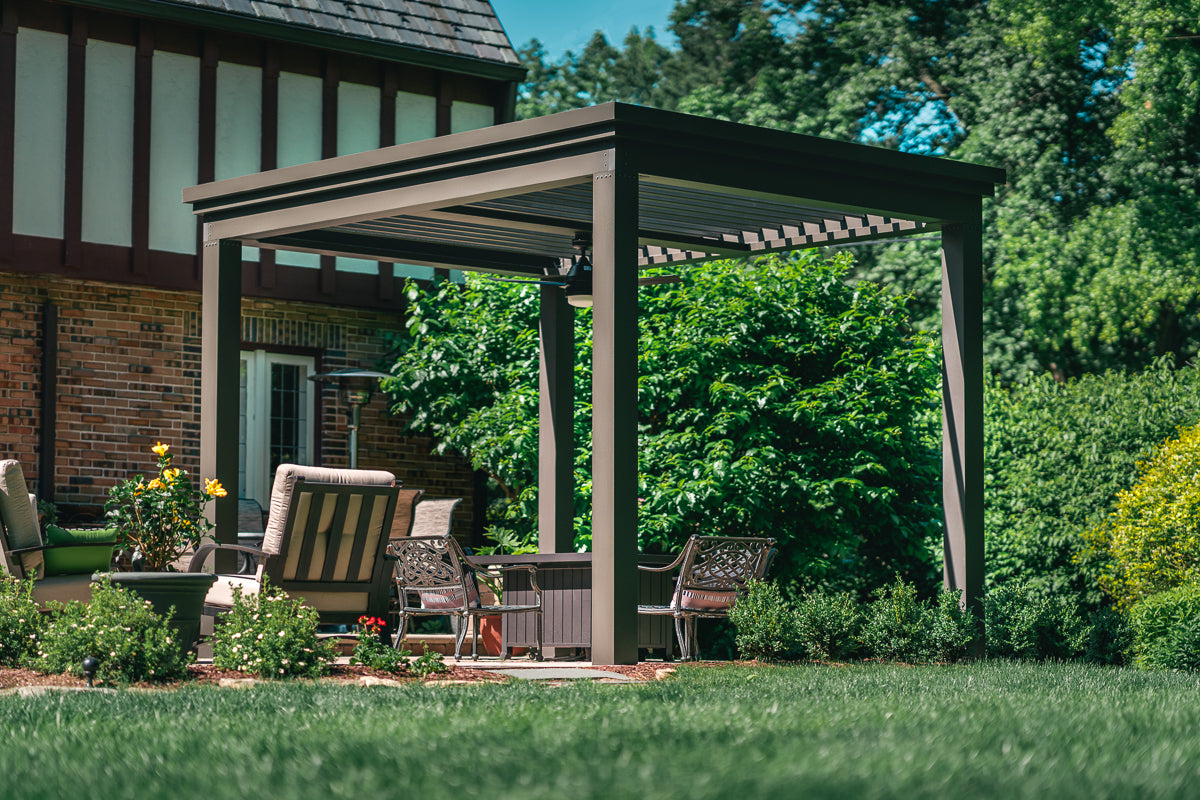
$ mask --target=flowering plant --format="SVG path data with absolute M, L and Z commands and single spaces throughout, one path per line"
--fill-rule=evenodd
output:
M 350 664 L 360 664 L 378 670 L 388 672 L 400 672 L 406 669 L 410 652 L 399 647 L 393 648 L 382 642 L 380 634 L 386 627 L 386 620 L 371 616 L 361 616 L 358 620 L 358 641 L 350 660 Z
M 204 540 L 213 526 L 204 516 L 204 509 L 210 498 L 226 496 L 226 492 L 216 479 L 205 481 L 203 490 L 195 489 L 187 471 L 172 467 L 168 444 L 158 442 L 152 449 L 157 458 L 158 476 L 148 480 L 143 476 L 125 481 L 112 488 L 105 506 L 106 517 L 119 529 L 119 540 L 123 554 L 128 554 L 132 563 L 150 571 L 167 571 L 175 560 Z

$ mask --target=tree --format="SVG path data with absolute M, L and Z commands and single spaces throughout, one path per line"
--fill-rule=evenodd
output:
M 902 302 L 870 284 L 846 282 L 847 258 L 825 261 L 812 254 L 713 263 L 686 271 L 683 284 L 643 288 L 639 295 L 639 542 L 649 552 L 677 551 L 690 534 L 770 535 L 782 542 L 776 570 L 789 594 L 814 585 L 859 591 L 881 583 L 901 571 L 926 588 L 935 581 L 934 551 L 940 541 L 937 387 L 939 364 L 929 339 L 910 336 Z M 408 335 L 401 343 L 387 388 L 414 430 L 434 435 L 441 448 L 455 448 L 492 476 L 501 499 L 489 512 L 493 524 L 532 538 L 536 525 L 537 399 L 537 295 L 534 290 L 470 277 L 464 288 L 445 284 L 429 295 L 410 284 Z M 576 544 L 586 549 L 590 542 L 590 321 L 585 311 L 576 322 Z

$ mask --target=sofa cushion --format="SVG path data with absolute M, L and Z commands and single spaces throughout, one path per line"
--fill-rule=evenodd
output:
M 88 574 L 110 570 L 113 550 L 118 533 L 116 528 L 81 529 L 67 530 L 55 525 L 48 525 L 46 529 L 47 548 L 43 552 L 46 575 Z M 54 546 L 67 544 L 76 546 L 58 547 Z
M 2 460 L 0 464 L 0 518 L 5 539 L 3 546 L 6 556 L 9 551 L 41 546 L 42 542 L 37 520 L 34 503 L 31 499 L 19 462 L 14 460 Z M 42 574 L 43 561 L 41 552 L 21 554 L 19 562 L 5 565 L 13 571 L 22 573 L 17 577 Z

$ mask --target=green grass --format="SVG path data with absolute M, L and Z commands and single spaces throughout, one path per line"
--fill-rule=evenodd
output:
M 284 684 L 238 690 L 191 687 L 173 692 L 64 693 L 32 698 L 0 697 L 0 773 L 11 797 L 165 797 L 372 798 L 408 796 L 530 798 L 841 798 L 1124 798 L 1195 797 L 1200 788 L 1200 677 L 1095 667 L 988 662 L 962 666 L 905 668 L 881 666 L 681 669 L 676 679 L 642 686 L 532 685 L 375 689 Z

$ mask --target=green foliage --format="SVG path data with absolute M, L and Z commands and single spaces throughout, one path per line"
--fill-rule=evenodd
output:
M 981 632 L 979 621 L 972 609 L 960 606 L 961 592 L 954 590 L 944 589 L 938 593 L 935 603 L 925 611 L 927 628 L 926 655 L 927 659 L 936 663 L 946 663 L 958 661 L 969 656 Z
M 423 678 L 433 674 L 446 673 L 448 669 L 440 654 L 429 649 L 427 643 L 423 643 L 423 654 L 412 660 L 408 668 L 416 675 Z
M 918 598 L 916 587 L 897 576 L 893 584 L 884 587 L 880 590 L 879 597 L 868 605 L 858 639 L 871 658 L 886 661 L 918 662 L 924 659 L 929 647 L 928 621 L 924 605 Z
M 987 656 L 1029 660 L 1059 659 L 1064 660 L 1080 658 L 1087 652 L 1093 631 L 1071 604 L 1058 598 L 1039 596 L 1031 593 L 1024 583 L 1013 581 L 989 590 L 984 598 L 984 612 L 987 637 Z
M 362 665 L 375 670 L 394 673 L 408 671 L 408 658 L 412 653 L 406 649 L 390 646 L 381 640 L 380 633 L 386 626 L 386 621 L 375 617 L 364 616 L 359 618 L 358 640 L 353 653 L 350 658 L 350 663 Z
M 1169 590 L 1149 596 L 1132 607 L 1129 612 L 1129 622 L 1132 633 L 1131 653 L 1134 663 L 1143 668 L 1158 668 L 1194 670 L 1200 667 L 1200 582 L 1189 582 Z
M 855 596 L 848 592 L 831 594 L 822 592 L 808 592 L 799 599 L 795 611 L 798 643 L 801 650 L 811 659 L 821 661 L 839 661 L 852 657 L 856 650 L 862 624 L 862 614 Z
M 234 600 L 231 610 L 217 621 L 212 638 L 213 664 L 220 668 L 240 671 L 266 678 L 318 677 L 326 673 L 335 656 L 331 646 L 318 640 L 317 632 L 318 616 L 316 610 L 288 597 L 284 591 L 265 580 L 258 593 L 246 597 L 238 586 L 233 587 Z
M 54 605 L 51 619 L 38 646 L 38 659 L 32 665 L 40 671 L 52 673 L 71 672 L 82 677 L 82 660 L 89 656 L 98 660 L 97 679 L 121 683 L 178 679 L 185 674 L 186 662 L 168 620 L 154 613 L 151 604 L 124 587 L 102 580 L 92 586 L 92 600 L 86 604 L 76 601 Z
M 157 475 L 148 481 L 142 475 L 113 486 L 105 506 L 106 515 L 111 524 L 119 529 L 122 547 L 134 561 L 139 561 L 148 572 L 170 570 L 172 563 L 201 543 L 213 526 L 204 515 L 204 509 L 210 498 L 225 496 L 225 491 L 216 480 L 206 481 L 203 491 L 195 488 L 186 470 L 171 467 L 172 458 L 168 445 L 159 442 L 152 449 L 156 455 Z
M 729 611 L 729 619 L 735 629 L 735 640 L 738 651 L 744 659 L 775 660 L 786 656 L 795 650 L 797 638 L 795 614 L 788 606 L 775 583 L 757 580 L 751 580 Z
M 45 626 L 45 621 L 33 597 L 33 579 L 19 580 L 7 574 L 0 574 L 0 666 L 14 667 L 23 665 L 37 653 L 38 640 Z
M 1200 579 L 1200 483 L 1195 479 L 1200 472 L 1200 430 L 1199 426 L 1181 429 L 1177 438 L 1170 440 L 1149 460 L 1139 465 L 1139 480 L 1132 488 L 1119 493 L 1113 514 L 1088 533 L 1089 539 L 1097 550 L 1106 557 L 1106 568 L 1100 578 L 1100 584 L 1121 609 L 1128 609 L 1141 600 L 1180 585 Z
M 812 585 L 859 590 L 900 570 L 925 586 L 933 583 L 930 549 L 940 536 L 937 393 L 939 361 L 931 340 L 909 336 L 902 303 L 871 284 L 846 284 L 847 257 L 827 262 L 811 254 L 712 263 L 684 271 L 682 284 L 643 288 L 639 293 L 639 543 L 646 552 L 677 551 L 692 533 L 771 536 L 781 541 L 776 570 L 786 597 Z M 414 430 L 434 436 L 440 449 L 458 449 L 492 477 L 501 499 L 489 509 L 489 522 L 529 539 L 536 527 L 537 399 L 537 290 L 470 277 L 465 287 L 443 285 L 429 295 L 410 285 L 408 330 L 386 387 Z M 583 312 L 575 323 L 576 545 L 590 545 L 590 437 L 591 349 L 589 315 Z
M 1096 611 L 1105 601 L 1098 582 L 1107 556 L 1089 548 L 1084 534 L 1105 517 L 1118 493 L 1135 484 L 1137 462 L 1149 456 L 1179 425 L 1200 422 L 1200 372 L 1192 368 L 1175 369 L 1161 360 L 1153 368 L 1139 374 L 1112 372 L 1059 382 L 1046 375 L 1008 390 L 991 381 L 985 391 L 985 478 L 986 484 L 985 535 L 989 585 L 995 586 L 1021 580 L 1029 597 L 1066 599 L 1085 610 Z

